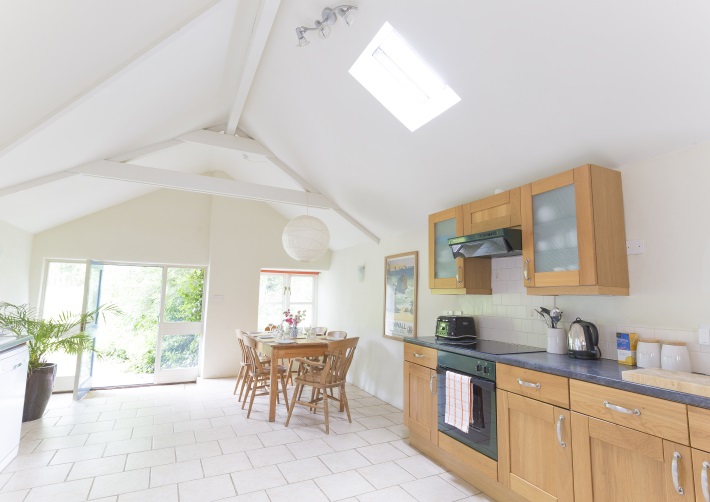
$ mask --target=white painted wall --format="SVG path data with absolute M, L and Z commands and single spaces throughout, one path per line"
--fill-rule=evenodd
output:
M 30 263 L 33 235 L 0 220 L 0 301 L 18 304 L 28 303 L 30 298 L 29 279 Z
M 526 295 L 522 287 L 519 258 L 505 259 L 495 267 L 493 278 L 494 296 L 431 296 L 426 281 L 428 252 L 426 221 L 421 222 L 421 231 L 382 241 L 380 246 L 366 245 L 335 252 L 325 286 L 329 291 L 321 303 L 328 327 L 347 330 L 352 336 L 360 336 L 362 341 L 349 377 L 354 383 L 393 405 L 401 407 L 403 360 L 401 344 L 382 338 L 383 264 L 385 255 L 414 250 L 419 250 L 419 297 L 418 331 L 421 336 L 433 334 L 435 317 L 445 310 L 460 310 L 480 317 L 479 329 L 483 337 L 544 346 L 544 325 L 529 313 L 532 306 L 560 306 L 568 322 L 578 316 L 596 323 L 600 329 L 605 356 L 615 357 L 615 331 L 638 331 L 641 335 L 688 341 L 694 372 L 710 373 L 710 347 L 697 345 L 697 328 L 700 323 L 710 323 L 710 213 L 708 191 L 710 184 L 710 142 L 692 148 L 621 168 L 624 196 L 627 239 L 645 239 L 646 251 L 644 255 L 629 257 L 631 297 L 564 296 L 556 297 L 534 297 Z M 357 282 L 357 267 L 364 263 L 368 267 L 364 283 Z
M 250 331 L 261 327 L 257 326 L 259 281 L 261 268 L 289 269 L 326 270 L 329 264 L 330 252 L 319 261 L 306 264 L 296 262 L 285 253 L 281 241 L 282 231 L 288 220 L 265 204 L 243 200 L 215 197 L 212 204 L 209 268 L 209 295 L 207 305 L 203 373 L 205 378 L 213 378 L 237 375 L 239 368 L 240 354 L 235 337 L 235 327 Z

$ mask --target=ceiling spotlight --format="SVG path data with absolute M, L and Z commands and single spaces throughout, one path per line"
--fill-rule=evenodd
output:
M 322 10 L 322 19 L 314 21 L 315 27 L 301 26 L 296 28 L 296 32 L 298 39 L 298 46 L 304 46 L 310 43 L 305 37 L 305 33 L 309 31 L 317 31 L 320 38 L 327 38 L 330 33 L 330 29 L 329 25 L 333 25 L 337 20 L 338 16 L 342 17 L 347 26 L 351 26 L 355 23 L 357 7 L 349 5 L 343 5 L 333 8 L 326 7 Z

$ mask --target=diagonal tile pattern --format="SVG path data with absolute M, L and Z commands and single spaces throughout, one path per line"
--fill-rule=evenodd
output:
M 266 395 L 256 399 L 250 420 L 232 393 L 234 382 L 228 378 L 191 384 L 94 391 L 79 403 L 72 400 L 70 394 L 53 395 L 44 418 L 24 424 L 19 456 L 0 473 L 0 502 L 11 501 L 25 502 L 51 500 L 59 502 L 204 501 L 276 502 L 281 501 L 353 501 L 404 500 L 491 501 L 484 494 L 410 447 L 400 411 L 354 386 L 348 386 L 353 424 L 333 406 L 330 416 L 330 434 L 326 436 L 322 415 L 314 415 L 303 409 L 296 409 L 289 428 L 284 427 L 286 410 L 282 403 L 277 410 L 277 422 L 267 423 L 268 404 Z

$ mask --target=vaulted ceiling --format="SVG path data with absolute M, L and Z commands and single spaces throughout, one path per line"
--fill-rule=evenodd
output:
M 333 249 L 369 240 L 368 232 L 379 238 L 425 226 L 427 214 L 587 162 L 616 167 L 710 140 L 710 66 L 705 63 L 710 42 L 710 5 L 705 1 L 625 0 L 568 1 L 402 0 L 355 1 L 358 17 L 352 28 L 339 20 L 324 41 L 309 31 L 310 45 L 298 48 L 294 27 L 313 24 L 326 4 L 312 0 L 62 0 L 10 0 L 0 5 L 0 42 L 3 77 L 0 86 L 0 220 L 35 233 L 157 189 L 138 174 L 130 181 L 123 163 L 193 175 L 220 171 L 237 181 L 295 191 L 317 192 L 340 210 L 310 208 L 331 228 Z M 460 103 L 411 133 L 348 74 L 348 69 L 387 20 L 461 97 Z M 253 139 L 267 154 L 185 140 L 185 134 L 203 129 L 232 132 L 236 124 L 239 136 Z M 67 174 L 106 159 L 115 179 Z M 287 217 L 305 213 L 301 200 L 295 204 L 269 202 Z M 199 179 L 187 177 L 181 183 L 188 188 Z M 253 185 L 226 186 L 236 192 Z

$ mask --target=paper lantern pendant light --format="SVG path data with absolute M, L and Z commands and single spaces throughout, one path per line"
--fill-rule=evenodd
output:
M 324 255 L 328 249 L 330 235 L 327 227 L 320 219 L 307 215 L 302 215 L 290 220 L 284 229 L 282 236 L 282 241 L 284 249 L 289 256 L 298 261 L 305 262 L 310 262 L 318 259 Z

